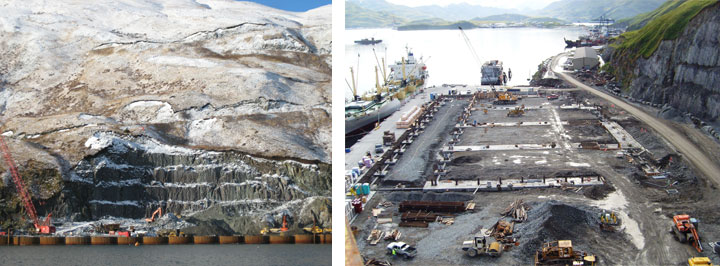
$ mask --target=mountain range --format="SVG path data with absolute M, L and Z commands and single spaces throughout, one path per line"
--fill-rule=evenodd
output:
M 444 20 L 446 25 L 465 20 L 472 20 L 476 18 L 500 15 L 539 17 L 547 17 L 572 22 L 589 22 L 602 16 L 617 20 L 631 17 L 654 10 L 664 3 L 664 0 L 558 0 L 541 9 L 521 8 L 499 8 L 465 3 L 451 4 L 445 6 L 433 5 L 413 7 L 395 4 L 382 0 L 346 0 L 346 28 L 369 27 L 388 27 L 405 25 L 417 20 L 438 19 Z M 510 21 L 498 21 L 502 22 L 512 22 Z

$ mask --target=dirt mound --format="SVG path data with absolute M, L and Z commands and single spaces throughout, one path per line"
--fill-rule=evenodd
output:
M 387 195 L 386 199 L 390 201 L 397 202 L 409 200 L 410 201 L 468 201 L 473 199 L 473 196 L 471 194 L 463 193 L 434 193 L 432 192 L 428 193 L 420 192 L 414 191 L 416 192 L 393 192 Z
M 597 200 L 605 198 L 608 194 L 615 191 L 616 189 L 612 186 L 608 184 L 603 184 L 605 185 L 597 186 L 592 186 L 588 188 L 585 188 L 583 193 L 585 197 L 591 198 L 592 199 Z
M 536 251 L 540 249 L 543 243 L 559 240 L 571 240 L 575 250 L 588 252 L 597 255 L 602 265 L 616 265 L 631 261 L 633 257 L 634 247 L 622 232 L 611 233 L 600 231 L 599 226 L 599 209 L 587 206 L 575 206 L 553 201 L 534 204 L 528 215 L 528 221 L 516 225 L 516 231 L 514 235 L 520 237 L 520 244 L 514 256 L 530 264 Z M 608 254 L 613 254 L 612 258 Z

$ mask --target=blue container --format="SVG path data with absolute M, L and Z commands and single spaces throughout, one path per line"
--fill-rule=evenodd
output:
M 350 153 L 351 151 L 351 149 L 350 148 L 346 148 L 345 151 L 345 153 Z
M 436 96 L 435 97 L 435 93 L 430 93 L 430 100 L 435 100 Z
M 369 195 L 370 193 L 370 188 L 369 183 L 364 183 L 362 186 L 364 195 Z

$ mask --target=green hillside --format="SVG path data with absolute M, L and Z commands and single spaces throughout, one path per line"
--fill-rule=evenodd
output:
M 627 27 L 627 31 L 637 30 L 643 27 L 650 21 L 669 12 L 673 10 L 685 2 L 683 1 L 669 0 L 656 9 L 652 11 L 645 13 L 639 15 L 631 18 L 626 18 L 618 21 L 614 26 Z
M 370 9 L 365 9 L 349 1 L 345 3 L 345 28 L 379 27 L 391 27 L 393 26 L 407 23 L 407 19 L 396 16 L 387 12 L 368 10 Z
M 662 40 L 672 40 L 677 38 L 691 19 L 695 17 L 703 8 L 719 2 L 715 0 L 694 0 L 692 1 L 676 1 L 682 3 L 674 7 L 667 5 L 662 5 L 666 10 L 661 10 L 655 14 L 662 14 L 649 21 L 646 25 L 638 30 L 629 31 L 619 36 L 620 44 L 616 46 L 618 53 L 633 53 L 635 58 L 640 55 L 646 58 L 650 57 L 657 48 Z M 648 14 L 642 14 L 643 18 Z

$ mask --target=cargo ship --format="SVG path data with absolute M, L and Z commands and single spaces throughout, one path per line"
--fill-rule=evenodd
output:
M 374 91 L 366 93 L 363 97 L 358 95 L 355 86 L 355 78 L 351 67 L 351 75 L 353 78 L 353 84 L 351 88 L 353 92 L 353 99 L 345 104 L 345 135 L 370 124 L 375 123 L 391 115 L 400 108 L 401 102 L 407 94 L 412 93 L 419 87 L 423 85 L 425 80 L 428 76 L 427 68 L 423 62 L 416 60 L 413 53 L 407 50 L 407 58 L 403 58 L 394 64 L 390 66 L 390 72 L 387 76 L 383 66 L 382 75 L 389 78 L 383 80 L 382 87 L 378 78 L 378 67 L 375 68 L 376 74 L 376 86 Z

